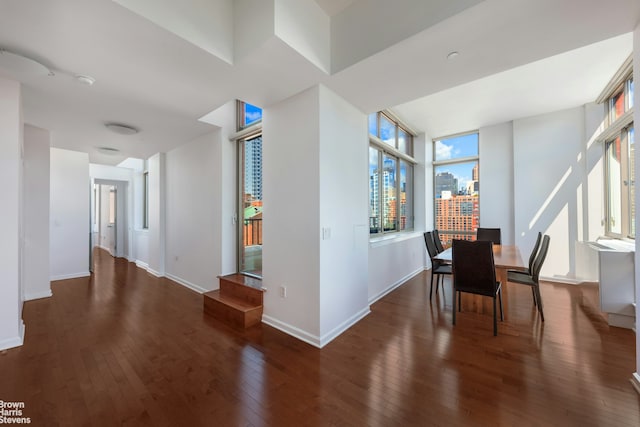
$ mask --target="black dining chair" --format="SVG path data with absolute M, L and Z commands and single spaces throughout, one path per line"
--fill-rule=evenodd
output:
M 495 267 L 492 241 L 469 241 L 456 239 L 452 241 L 453 275 L 454 292 L 463 292 L 492 297 L 493 301 L 493 334 L 497 336 L 496 297 L 499 301 L 501 322 L 504 320 L 500 282 L 496 281 Z M 456 325 L 456 298 L 453 298 L 453 325 Z
M 542 238 L 542 233 L 538 232 L 535 244 L 534 245 L 529 257 L 528 266 L 525 270 L 507 270 L 507 274 L 514 273 L 518 274 L 524 272 L 530 275 L 533 268 L 534 262 L 539 250 Z M 534 287 L 531 287 L 533 299 L 534 301 L 534 305 L 537 305 L 535 291 Z
M 501 228 L 477 228 L 476 240 L 481 241 L 490 241 L 497 245 L 501 245 Z
M 434 274 L 436 277 L 436 294 L 438 289 L 441 279 L 444 284 L 443 275 L 452 275 L 452 266 L 441 261 L 435 258 L 439 252 L 438 252 L 434 241 L 432 232 L 425 232 L 424 237 L 426 248 L 432 264 L 431 272 L 430 297 L 431 300 L 432 296 Z
M 436 229 L 434 229 L 432 233 L 432 234 L 436 248 L 438 252 L 439 253 L 444 251 L 444 248 L 440 239 L 438 230 Z
M 523 271 L 507 271 L 507 281 L 510 282 L 526 285 L 532 287 L 533 292 L 534 304 L 537 308 L 540 314 L 541 320 L 544 321 L 543 305 L 539 285 L 539 275 L 548 251 L 550 241 L 550 237 L 548 235 L 544 235 L 538 252 L 534 260 L 531 268 L 529 272 Z

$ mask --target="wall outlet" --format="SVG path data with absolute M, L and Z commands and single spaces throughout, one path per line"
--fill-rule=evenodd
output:
M 285 286 L 280 286 L 279 289 L 280 297 L 282 298 L 286 298 L 286 292 L 287 290 Z

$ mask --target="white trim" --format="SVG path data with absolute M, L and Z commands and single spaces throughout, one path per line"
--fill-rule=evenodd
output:
M 88 277 L 92 274 L 88 271 L 83 271 L 85 272 L 81 272 L 75 273 L 56 276 L 52 276 L 49 281 L 55 281 L 72 279 L 79 278 Z
M 612 326 L 629 329 L 634 329 L 635 325 L 635 316 L 622 315 L 617 313 L 607 313 L 607 321 L 610 326 Z
M 175 282 L 192 290 L 201 294 L 210 291 L 190 282 L 173 275 L 166 272 L 165 276 Z
M 369 299 L 370 306 L 388 294 L 404 284 L 409 280 L 426 270 L 427 270 L 427 267 L 422 267 L 410 273 L 392 284 L 388 287 Z
M 47 298 L 52 296 L 52 292 L 51 289 L 50 289 L 42 291 L 25 293 L 24 297 L 24 301 L 36 300 L 37 299 Z
M 370 313 L 369 307 L 367 306 L 339 325 L 331 331 L 321 337 L 309 333 L 287 323 L 263 314 L 262 322 L 283 332 L 298 339 L 318 348 L 322 348 L 330 342 Z
M 283 332 L 298 339 L 318 348 L 321 348 L 321 340 L 318 336 L 310 334 L 296 327 L 264 314 L 263 313 L 262 322 Z
M 24 342 L 25 330 L 25 326 L 23 321 L 21 320 L 19 325 L 18 336 L 0 341 L 0 351 L 22 346 Z
M 386 143 L 376 136 L 369 133 L 369 139 L 370 145 L 374 145 L 378 149 L 391 155 L 399 158 L 414 165 L 418 165 L 418 161 L 412 157 L 400 151 L 394 147 Z
M 621 84 L 625 82 L 627 78 L 629 78 L 632 72 L 633 60 L 631 53 L 629 56 L 621 66 L 596 99 L 596 103 L 600 104 L 608 100 L 618 89 Z
M 629 126 L 633 121 L 634 107 L 628 110 L 614 121 L 614 122 L 598 135 L 596 139 L 597 142 L 603 142 L 611 140 L 620 135 L 621 131 L 625 128 Z
M 635 390 L 640 394 L 640 375 L 636 372 L 634 372 L 630 380 Z
M 139 260 L 135 260 L 135 263 L 137 267 L 148 271 L 149 265 L 148 267 L 148 263 Z
M 150 268 L 146 268 L 147 272 L 154 276 L 158 278 L 161 278 L 165 276 L 164 274 L 154 270 Z
M 398 232 L 390 232 L 380 235 L 375 235 L 372 237 L 370 237 L 369 244 L 371 248 L 389 245 L 404 241 L 419 237 L 423 237 L 423 233 L 418 231 L 402 231 Z
M 346 320 L 329 332 L 321 337 L 320 342 L 320 349 L 326 345 L 341 334 L 354 325 L 371 312 L 369 306 L 367 306 L 357 313 L 352 316 Z

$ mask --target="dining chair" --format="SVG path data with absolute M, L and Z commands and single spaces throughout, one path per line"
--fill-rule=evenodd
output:
M 501 228 L 477 228 L 476 240 L 481 241 L 490 241 L 497 245 L 501 245 Z
M 440 239 L 438 230 L 436 229 L 434 229 L 432 233 L 432 234 L 437 251 L 440 253 L 444 251 L 444 248 Z
M 436 295 L 441 279 L 444 287 L 443 275 L 452 275 L 452 266 L 434 258 L 438 255 L 438 252 L 434 240 L 432 232 L 425 232 L 424 237 L 426 248 L 432 264 L 431 273 L 430 296 L 430 300 L 432 297 L 434 274 L 436 277 Z
M 501 291 L 501 284 L 496 280 L 496 276 L 492 241 L 469 241 L 456 239 L 452 241 L 453 276 L 454 292 L 463 292 L 492 297 L 493 301 L 493 334 L 497 336 L 496 297 L 499 301 L 501 321 L 504 321 Z M 456 325 L 456 298 L 453 298 L 453 325 Z
M 544 319 L 543 306 L 539 284 L 539 275 L 548 251 L 550 241 L 550 237 L 548 235 L 544 235 L 538 252 L 534 260 L 530 271 L 507 271 L 507 281 L 510 282 L 531 286 L 533 291 L 534 304 L 537 308 L 540 314 L 542 322 Z
M 538 232 L 537 236 L 536 241 L 530 255 L 527 268 L 524 270 L 507 270 L 507 274 L 514 273 L 518 274 L 524 272 L 530 275 L 533 268 L 533 264 L 538 253 L 540 246 L 542 238 L 542 233 Z M 532 294 L 534 302 L 534 305 L 537 305 L 536 299 L 535 288 L 531 287 Z

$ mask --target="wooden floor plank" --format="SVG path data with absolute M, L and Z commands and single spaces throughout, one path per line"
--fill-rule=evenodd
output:
M 491 300 L 464 294 L 456 327 L 451 324 L 452 295 L 450 281 L 430 301 L 428 272 L 420 274 L 372 305 L 370 314 L 322 349 L 317 349 L 263 324 L 244 332 L 228 327 L 202 313 L 202 296 L 169 280 L 156 278 L 130 263 L 97 250 L 95 273 L 89 278 L 53 282 L 53 298 L 25 302 L 23 314 L 27 330 L 24 346 L 0 353 L 0 400 L 25 402 L 24 414 L 36 425 L 263 426 L 282 425 L 363 426 L 415 425 L 454 426 L 635 426 L 640 425 L 640 399 L 628 381 L 635 368 L 634 332 L 609 326 L 597 306 L 597 286 L 542 283 L 546 322 L 541 322 L 532 301 L 530 289 L 509 283 L 504 288 L 505 321 L 498 324 L 498 337 L 492 337 Z

